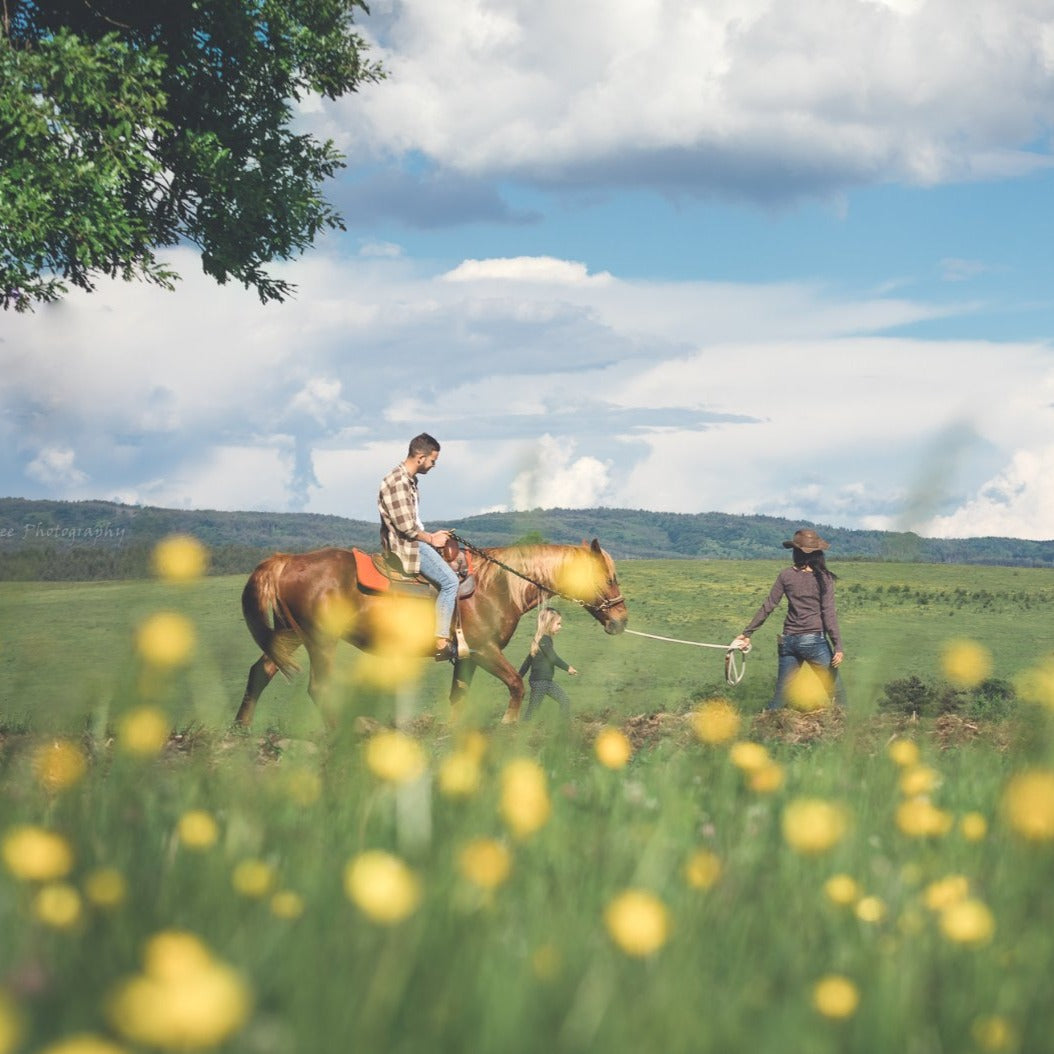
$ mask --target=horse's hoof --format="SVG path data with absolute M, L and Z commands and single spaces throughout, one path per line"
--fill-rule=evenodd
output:
M 510 711 L 506 711 L 501 722 L 503 725 L 514 724 L 518 723 L 519 717 L 518 713 L 514 713 Z

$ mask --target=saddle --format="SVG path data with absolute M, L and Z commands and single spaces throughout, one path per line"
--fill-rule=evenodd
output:
M 411 596 L 434 597 L 437 591 L 430 581 L 422 575 L 405 573 L 396 557 L 386 552 L 368 553 L 353 547 L 359 590 L 368 595 L 395 593 Z M 461 551 L 452 537 L 440 552 L 459 578 L 458 600 L 474 595 L 476 583 L 470 557 Z

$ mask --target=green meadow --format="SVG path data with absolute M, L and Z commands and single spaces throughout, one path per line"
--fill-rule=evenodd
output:
M 1054 1048 L 1049 979 L 1054 962 L 1054 764 L 1052 750 L 1054 580 L 1047 569 L 832 562 L 846 653 L 847 712 L 761 714 L 772 692 L 781 609 L 757 633 L 739 685 L 724 684 L 723 651 L 635 636 L 610 637 L 570 603 L 555 647 L 581 674 L 559 676 L 573 703 L 567 723 L 549 699 L 531 725 L 501 726 L 506 690 L 481 671 L 456 722 L 446 702 L 451 667 L 421 664 L 419 676 L 391 691 L 363 681 L 352 648 L 339 656 L 337 729 L 327 732 L 301 675 L 264 692 L 250 733 L 229 731 L 256 650 L 240 618 L 241 575 L 177 583 L 0 583 L 0 1054 L 210 1049 L 242 1052 L 621 1051 L 1041 1051 Z M 754 561 L 625 561 L 618 567 L 633 630 L 690 642 L 727 644 L 750 619 L 783 563 Z M 912 678 L 948 699 L 947 647 L 958 641 L 988 660 L 978 678 L 1009 688 L 997 710 L 972 710 L 969 685 L 956 708 L 889 708 L 886 686 Z M 137 630 L 161 610 L 184 615 L 196 633 L 190 661 L 158 670 L 136 653 Z M 518 665 L 534 629 L 528 614 L 507 652 Z

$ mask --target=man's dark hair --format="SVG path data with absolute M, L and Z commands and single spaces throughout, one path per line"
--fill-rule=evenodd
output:
M 428 454 L 434 451 L 438 452 L 441 448 L 439 443 L 434 437 L 427 433 L 421 433 L 413 438 L 410 442 L 408 452 L 409 456 L 415 456 L 423 454 Z

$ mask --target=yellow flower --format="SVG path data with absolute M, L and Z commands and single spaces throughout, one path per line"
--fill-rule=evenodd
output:
M 12 1054 L 19 1045 L 23 1031 L 23 1021 L 21 1013 L 13 1000 L 4 989 L 0 988 L 0 1054 Z
M 270 900 L 270 907 L 272 914 L 279 918 L 290 920 L 300 917 L 304 910 L 304 902 L 300 894 L 290 890 L 282 890 L 275 893 Z
M 940 917 L 940 928 L 945 937 L 957 943 L 977 945 L 987 942 L 993 935 L 995 928 L 995 921 L 991 912 L 983 902 L 975 899 L 962 899 L 945 908 Z
M 488 744 L 487 738 L 480 730 L 472 729 L 461 734 L 458 738 L 458 750 L 473 758 L 478 762 L 482 762 L 487 750 Z
M 942 667 L 945 675 L 958 688 L 973 688 L 990 675 L 993 665 L 991 653 L 982 645 L 974 641 L 966 640 L 957 640 L 947 643 L 942 651 Z
M 246 859 L 239 862 L 235 867 L 232 873 L 232 885 L 236 892 L 248 898 L 257 899 L 267 896 L 273 890 L 276 880 L 276 876 L 274 868 L 266 862 L 258 859 Z
M 936 807 L 926 798 L 920 797 L 901 802 L 897 809 L 895 818 L 898 828 L 905 834 L 912 837 L 934 837 L 946 834 L 953 824 L 953 818 L 951 814 Z
M 318 623 L 323 631 L 332 637 L 343 638 L 353 629 L 358 617 L 357 609 L 346 597 L 338 593 L 332 593 L 322 597 L 317 614 Z
M 204 850 L 212 847 L 217 842 L 219 835 L 218 825 L 210 813 L 204 810 L 196 809 L 187 811 L 179 819 L 176 830 L 180 842 L 187 848 L 193 850 Z
M 740 715 L 732 705 L 723 699 L 713 699 L 702 704 L 692 716 L 692 724 L 696 735 L 702 742 L 712 745 L 719 745 L 733 740 L 738 733 L 741 723 Z
M 790 802 L 783 811 L 782 828 L 785 841 L 796 851 L 806 854 L 817 854 L 825 852 L 840 842 L 847 832 L 849 824 L 849 813 L 845 806 L 824 800 L 811 798 L 801 798 Z
M 940 782 L 940 777 L 938 772 L 932 768 L 924 765 L 914 765 L 903 769 L 899 783 L 901 792 L 907 797 L 914 797 L 930 793 L 938 787 Z
M 555 580 L 558 591 L 569 598 L 585 601 L 593 601 L 604 585 L 604 574 L 599 563 L 587 549 L 573 551 L 556 571 Z
M 45 882 L 65 877 L 73 867 L 73 853 L 67 841 L 60 835 L 36 826 L 24 825 L 11 828 L 6 832 L 0 850 L 6 867 L 18 879 Z
M 782 787 L 785 779 L 785 774 L 782 766 L 775 762 L 771 762 L 748 774 L 748 783 L 751 789 L 758 793 L 773 793 Z
M 723 868 L 720 858 L 714 853 L 708 850 L 696 850 L 689 858 L 684 869 L 685 879 L 690 886 L 697 889 L 710 889 L 717 883 L 721 876 Z
M 371 850 L 358 855 L 346 867 L 344 877 L 345 892 L 361 911 L 374 921 L 386 925 L 401 922 L 417 909 L 422 894 L 420 881 L 414 872 L 398 857 L 383 851 Z
M 820 1014 L 831 1019 L 847 1019 L 855 1013 L 859 1003 L 859 991 L 852 981 L 841 975 L 831 974 L 822 978 L 815 984 L 812 994 L 813 1005 Z
M 860 898 L 860 889 L 858 883 L 849 875 L 841 873 L 829 877 L 824 885 L 824 891 L 829 900 L 840 906 L 848 906 L 853 904 Z
M 1002 806 L 1008 821 L 1015 832 L 1030 841 L 1049 841 L 1054 839 L 1054 770 L 1036 769 L 1017 774 L 1010 781 L 1003 795 Z
M 441 794 L 450 797 L 469 797 L 476 793 L 480 786 L 482 773 L 479 761 L 473 754 L 465 750 L 459 750 L 449 755 L 440 762 L 438 773 L 438 787 Z
M 377 733 L 370 738 L 366 746 L 366 763 L 371 772 L 380 779 L 397 784 L 412 782 L 420 777 L 425 771 L 426 761 L 423 749 L 417 741 L 401 732 L 392 730 L 386 730 Z
M 520 758 L 508 762 L 502 772 L 502 787 L 500 803 L 500 810 L 506 824 L 517 838 L 526 838 L 542 827 L 548 820 L 551 810 L 546 775 L 538 763 L 530 759 Z
M 38 781 L 44 789 L 52 793 L 67 789 L 80 781 L 87 771 L 87 762 L 83 751 L 75 744 L 67 740 L 59 739 L 37 748 L 33 756 L 33 770 Z
M 890 758 L 899 766 L 906 768 L 916 765 L 919 759 L 920 753 L 917 743 L 913 740 L 901 739 L 894 739 L 888 744 L 887 751 Z
M 147 618 L 140 626 L 137 632 L 136 641 L 139 653 L 147 663 L 160 668 L 171 668 L 181 666 L 188 662 L 196 645 L 196 634 L 192 623 L 183 615 L 173 612 L 158 612 Z
M 967 841 L 974 842 L 983 840 L 987 836 L 988 824 L 986 819 L 980 812 L 968 812 L 961 817 L 959 824 L 961 834 Z
M 927 908 L 933 911 L 942 911 L 949 907 L 966 899 L 969 893 L 969 881 L 964 875 L 951 875 L 931 883 L 924 890 L 924 902 Z
M 628 737 L 621 731 L 615 728 L 607 727 L 600 731 L 595 742 L 595 752 L 598 759 L 604 766 L 615 770 L 623 768 L 628 762 L 633 752 L 633 747 Z
M 77 1033 L 49 1045 L 41 1050 L 38 1054 L 127 1054 L 127 1049 L 104 1038 L 90 1033 Z M 5 1049 L 0 1044 L 0 1053 Z
M 885 902 L 879 897 L 871 895 L 860 898 L 855 907 L 855 916 L 863 922 L 872 923 L 880 922 L 885 916 L 887 911 Z
M 1013 1024 L 1005 1017 L 998 1015 L 987 1015 L 976 1018 L 971 1026 L 971 1033 L 978 1046 L 983 1050 L 996 1052 L 1016 1049 L 1019 1039 L 1017 1031 Z
M 620 894 L 609 903 L 605 911 L 605 924 L 613 940 L 626 954 L 639 957 L 651 955 L 664 945 L 669 935 L 670 924 L 668 912 L 662 901 L 650 892 L 638 889 L 631 889 Z
M 200 541 L 192 536 L 184 534 L 173 534 L 161 540 L 154 548 L 152 560 L 154 573 L 161 579 L 172 582 L 188 582 L 199 578 L 205 573 L 208 563 L 208 551 Z
M 110 909 L 117 907 L 124 901 L 127 895 L 127 883 L 122 873 L 113 868 L 98 868 L 87 875 L 83 882 L 85 898 L 97 908 Z
M 511 871 L 512 858 L 508 848 L 500 842 L 492 839 L 480 838 L 468 843 L 459 853 L 459 867 L 463 876 L 480 888 L 487 890 L 496 888 L 505 882 Z
M 827 708 L 831 703 L 833 692 L 833 674 L 825 670 L 821 671 L 806 663 L 793 673 L 786 683 L 785 692 L 788 705 L 800 711 L 811 712 Z
M 45 925 L 61 930 L 68 929 L 75 925 L 81 917 L 82 905 L 80 894 L 74 887 L 66 883 L 57 882 L 44 885 L 37 892 L 32 902 L 31 909 L 34 916 Z
M 148 944 L 144 956 L 144 972 L 119 982 L 106 1002 L 107 1015 L 115 1028 L 132 1043 L 164 1049 L 191 1050 L 212 1047 L 222 1043 L 245 1024 L 251 1010 L 251 993 L 242 976 L 228 965 L 216 959 L 198 938 L 188 933 L 167 932 L 156 935 Z
M 321 796 L 323 786 L 321 777 L 317 772 L 305 767 L 296 767 L 286 771 L 284 784 L 285 790 L 291 800 L 301 806 L 305 807 L 315 804 Z
M 772 763 L 768 751 L 762 744 L 750 741 L 736 741 L 729 749 L 729 757 L 734 766 L 745 772 L 750 773 L 757 771 Z
M 170 727 L 167 717 L 155 707 L 143 706 L 134 709 L 125 714 L 120 721 L 117 730 L 117 742 L 120 748 L 127 753 L 141 757 L 149 757 L 159 754 L 168 742 Z
M 1014 678 L 1014 685 L 1016 693 L 1022 700 L 1039 704 L 1054 709 L 1054 659 L 1048 659 L 1039 666 L 1025 671 Z
M 562 967 L 562 957 L 558 948 L 553 943 L 545 943 L 536 948 L 531 954 L 531 966 L 533 974 L 541 981 L 551 981 L 558 977 Z

